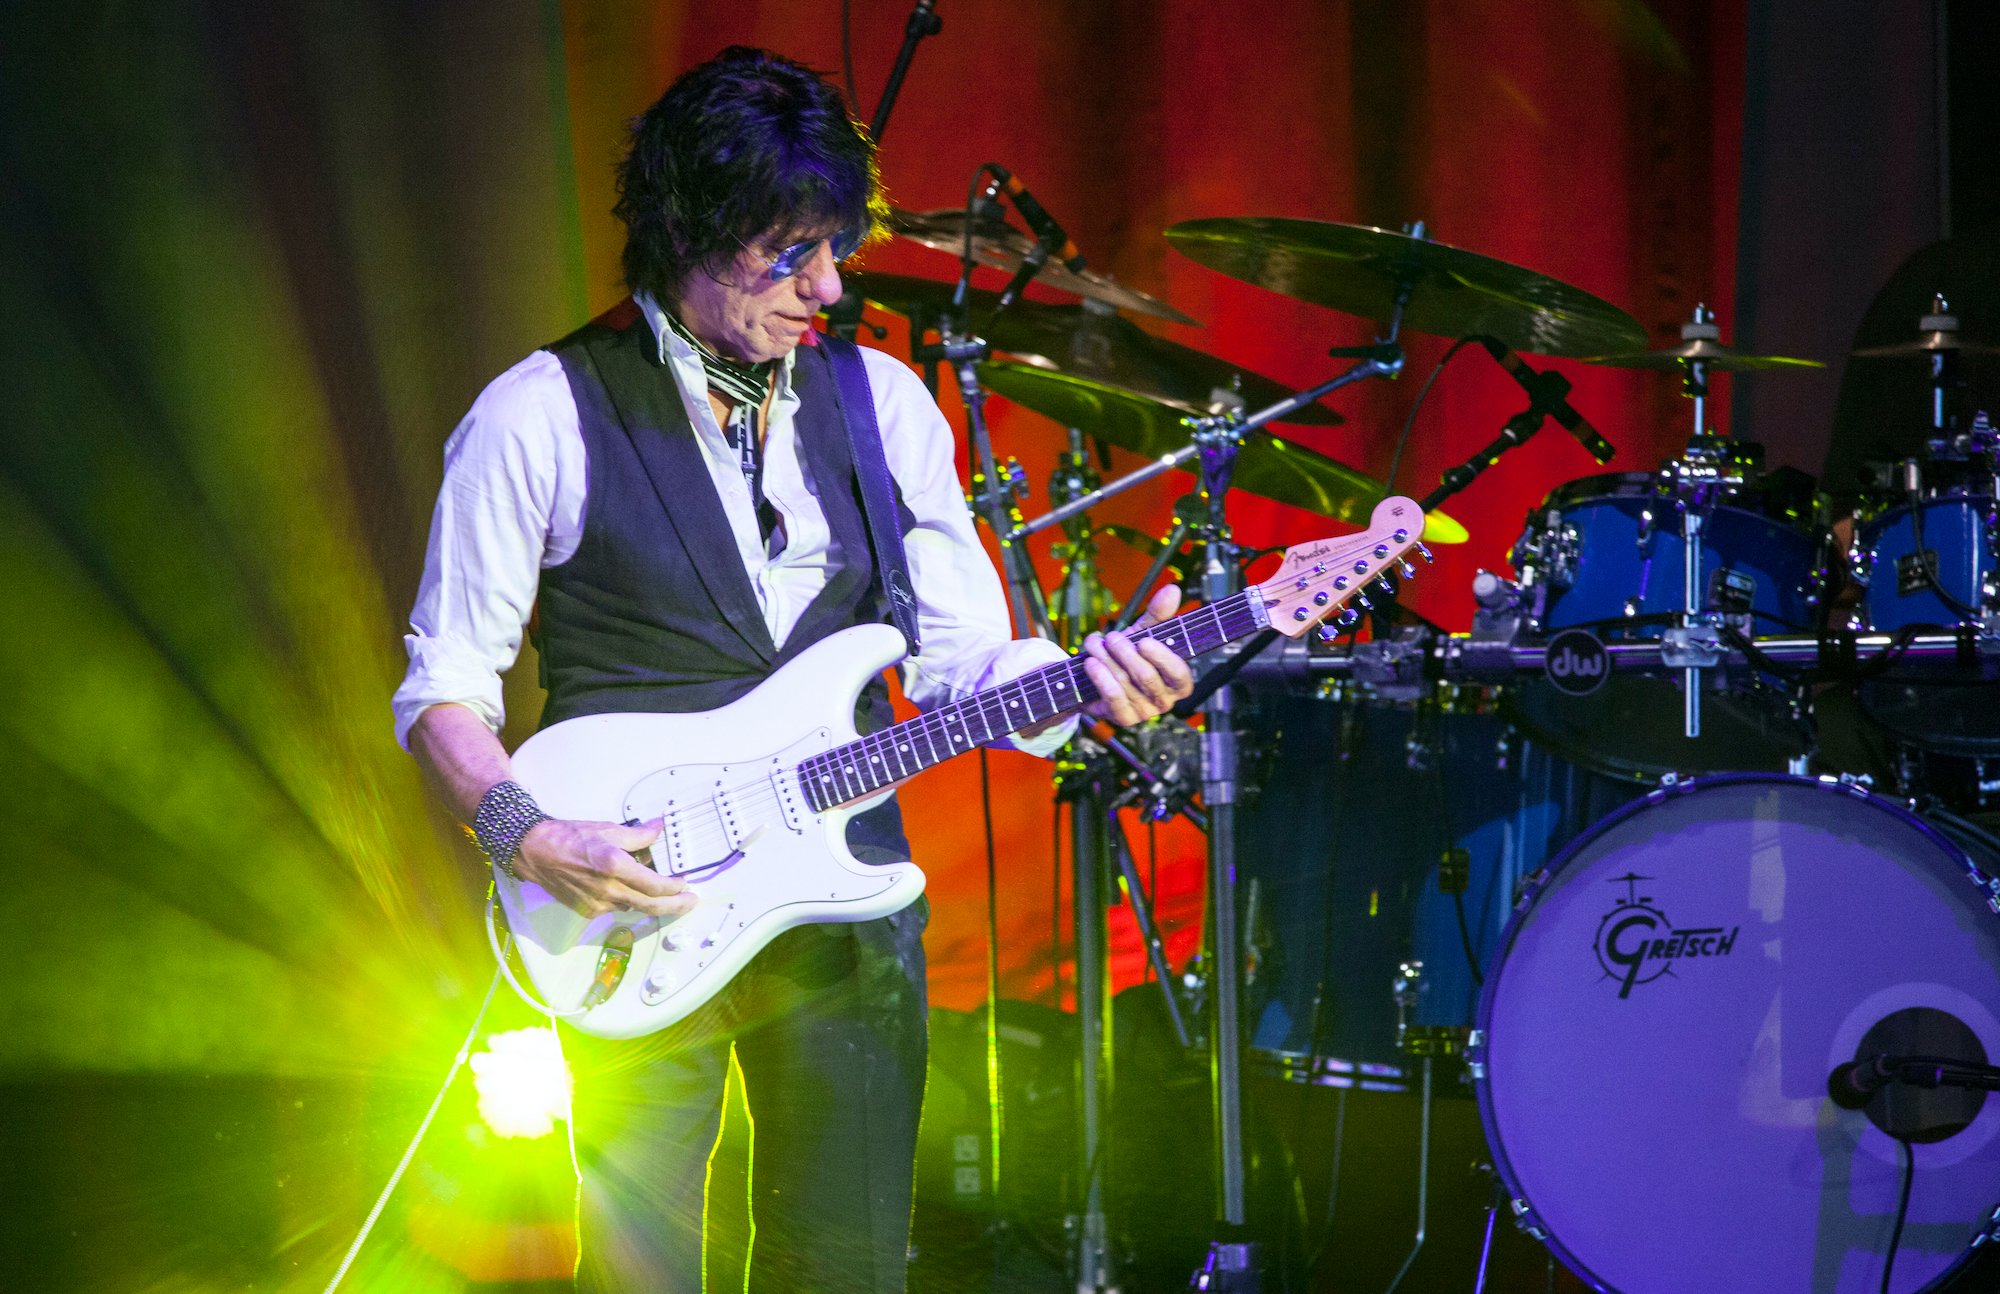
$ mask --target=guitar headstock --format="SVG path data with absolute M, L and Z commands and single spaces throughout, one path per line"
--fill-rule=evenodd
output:
M 1426 515 L 1411 498 L 1394 495 L 1376 504 L 1366 531 L 1289 547 L 1276 576 L 1255 586 L 1267 609 L 1271 629 L 1294 638 L 1332 615 L 1340 614 L 1343 626 L 1358 621 L 1359 612 L 1346 609 L 1351 600 L 1367 607 L 1366 587 L 1376 582 L 1383 593 L 1395 591 L 1388 572 L 1397 566 L 1406 579 L 1416 573 L 1404 555 L 1415 549 L 1427 563 L 1432 557 L 1420 541 Z

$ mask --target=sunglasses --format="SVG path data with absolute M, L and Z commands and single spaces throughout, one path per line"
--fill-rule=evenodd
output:
M 860 225 L 841 230 L 826 238 L 818 238 L 795 243 L 784 248 L 773 256 L 767 256 L 746 244 L 743 246 L 768 264 L 768 277 L 774 281 L 781 281 L 794 275 L 809 262 L 822 242 L 828 244 L 836 264 L 844 261 L 856 251 L 866 236 L 866 225 Z

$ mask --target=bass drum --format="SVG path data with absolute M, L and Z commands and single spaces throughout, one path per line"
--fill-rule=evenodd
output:
M 1697 779 L 1623 807 L 1584 834 L 1535 879 L 1486 979 L 1472 1059 L 1482 1120 L 1519 1220 L 1590 1284 L 1625 1294 L 1860 1294 L 1880 1288 L 1902 1182 L 1902 1147 L 1875 1126 L 1889 1093 L 1863 1112 L 1837 1109 L 1825 1094 L 1831 1070 L 1875 1051 L 1944 1053 L 1981 1063 L 2000 1054 L 2000 930 L 1986 876 L 1961 847 L 1893 802 L 1844 784 L 1769 774 Z M 1906 1092 L 1937 1127 L 1914 1151 L 1914 1182 L 1893 1270 L 1894 1291 L 1996 1288 L 1970 1243 L 2000 1202 L 2000 1103 L 1975 1092 Z M 1892 1031 L 1915 1020 L 1923 1036 L 1897 1039 Z

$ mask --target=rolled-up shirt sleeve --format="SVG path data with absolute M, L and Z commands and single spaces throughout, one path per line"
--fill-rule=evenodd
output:
M 915 374 L 891 355 L 864 349 L 890 469 L 916 524 L 905 535 L 923 651 L 901 668 L 902 689 L 912 702 L 925 710 L 1068 658 L 1061 646 L 1042 638 L 1013 638 L 1006 597 L 993 563 L 979 541 L 954 464 L 954 439 L 949 425 Z M 1077 725 L 1073 718 L 1030 738 L 1012 738 L 1000 743 L 1033 755 L 1050 756 L 1070 739 Z
M 443 478 L 430 530 L 424 570 L 405 641 L 410 666 L 392 701 L 397 741 L 407 748 L 410 728 L 424 709 L 443 702 L 467 706 L 497 733 L 504 718 L 501 675 L 514 661 L 537 595 L 541 568 L 568 558 L 580 524 L 582 461 L 575 407 L 558 360 L 540 350 L 498 377 L 483 391 L 446 443 Z

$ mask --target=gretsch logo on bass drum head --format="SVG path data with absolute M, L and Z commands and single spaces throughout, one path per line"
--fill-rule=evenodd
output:
M 1573 696 L 1588 696 L 1602 687 L 1610 671 L 1611 663 L 1605 647 L 1592 633 L 1582 629 L 1567 629 L 1556 635 L 1547 645 L 1545 655 L 1545 674 L 1558 690 Z
M 1618 998 L 1628 998 L 1634 987 L 1673 973 L 1674 963 L 1690 959 L 1730 956 L 1741 928 L 1704 927 L 1674 928 L 1653 898 L 1637 894 L 1638 883 L 1656 878 L 1629 873 L 1610 882 L 1626 885 L 1626 893 L 1600 921 L 1593 947 L 1605 977 L 1619 982 Z

